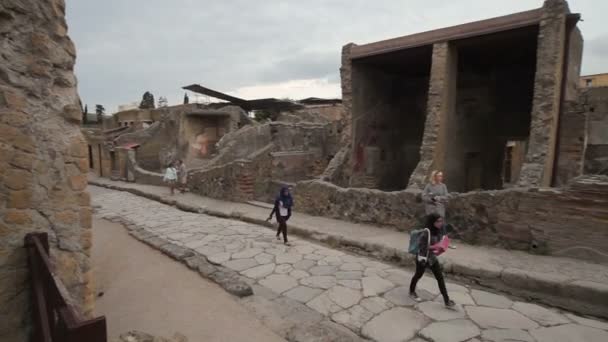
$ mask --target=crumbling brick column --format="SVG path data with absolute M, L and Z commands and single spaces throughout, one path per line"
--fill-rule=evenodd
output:
M 74 73 L 75 48 L 67 33 L 65 18 L 65 5 L 63 0 L 33 1 L 0 1 L 0 50 L 2 54 L 0 61 L 0 341 L 27 341 L 31 322 L 29 277 L 23 236 L 31 232 L 48 232 L 52 259 L 56 270 L 73 299 L 86 314 L 91 314 L 95 297 L 92 285 L 92 272 L 89 262 L 92 233 L 91 229 L 92 215 L 89 195 L 86 191 L 87 175 L 89 170 L 87 145 L 80 131 L 81 112 Z
M 355 44 L 350 43 L 342 47 L 342 58 L 340 71 L 342 96 L 342 103 L 344 108 L 343 127 L 341 141 L 343 145 L 350 143 L 352 135 L 354 135 L 352 131 L 352 70 L 351 51 Z
M 543 9 L 544 13 L 540 22 L 537 51 L 537 64 L 534 89 L 533 108 L 532 106 L 529 146 L 525 161 L 520 174 L 519 185 L 524 186 L 550 186 L 553 178 L 553 169 L 556 156 L 556 147 L 562 90 L 563 67 L 566 39 L 566 16 L 569 12 L 566 0 L 546 0 Z
M 427 181 L 428 176 L 433 169 L 442 169 L 444 165 L 447 121 L 450 111 L 454 110 L 456 93 L 457 65 L 457 50 L 447 42 L 433 44 L 432 64 L 427 102 L 427 114 L 420 152 L 420 159 L 416 168 L 410 177 L 408 188 L 422 188 Z

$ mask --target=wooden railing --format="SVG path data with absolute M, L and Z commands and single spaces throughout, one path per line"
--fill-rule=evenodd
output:
M 59 278 L 54 272 L 50 260 L 48 238 L 47 233 L 32 233 L 25 236 L 25 246 L 27 250 L 28 260 L 31 278 L 30 282 L 32 290 L 32 311 L 34 328 L 32 342 L 107 342 L 106 321 L 104 316 L 89 320 L 84 320 L 78 311 L 68 302 L 69 295 L 65 287 Z

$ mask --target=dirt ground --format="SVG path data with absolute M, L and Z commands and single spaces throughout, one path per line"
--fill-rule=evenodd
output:
M 284 340 L 264 326 L 251 314 L 239 304 L 237 300 L 215 284 L 202 278 L 196 273 L 131 237 L 121 225 L 94 218 L 92 262 L 94 268 L 97 292 L 104 292 L 103 296 L 99 297 L 96 304 L 96 315 L 106 315 L 109 337 L 113 338 L 130 330 L 138 330 L 159 336 L 170 337 L 176 332 L 185 335 L 190 342 L 207 341 L 229 342 L 248 341 L 258 341 L 271 342 Z

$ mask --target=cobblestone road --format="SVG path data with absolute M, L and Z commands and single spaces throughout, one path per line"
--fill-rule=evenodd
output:
M 407 286 L 412 276 L 410 271 L 367 258 L 352 255 L 291 236 L 292 247 L 287 247 L 275 239 L 274 232 L 261 226 L 199 214 L 190 213 L 127 193 L 90 187 L 98 216 L 104 218 L 118 217 L 172 243 L 192 249 L 205 256 L 211 261 L 237 271 L 250 282 L 301 303 L 358 334 L 375 341 L 387 342 L 396 341 L 522 341 L 555 342 L 608 341 L 608 323 L 529 303 L 520 302 L 507 297 L 449 282 L 447 287 L 451 297 L 457 304 L 457 310 L 447 310 L 443 306 L 433 275 L 425 275 L 419 283 L 418 294 L 426 300 L 419 304 L 409 299 Z

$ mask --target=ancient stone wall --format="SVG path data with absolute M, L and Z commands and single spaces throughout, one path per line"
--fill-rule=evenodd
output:
M 426 111 L 427 110 L 425 126 L 420 151 L 420 159 L 410 178 L 408 188 L 422 188 L 427 181 L 427 178 L 433 169 L 444 169 L 444 164 L 443 157 L 445 149 L 445 135 L 447 127 L 447 118 L 449 111 L 453 108 L 456 89 L 456 76 L 457 56 L 452 46 L 447 43 L 438 43 L 433 46 L 432 63 Z
M 245 159 L 241 159 L 235 160 L 229 163 L 205 169 L 193 170 L 188 174 L 188 187 L 194 193 L 209 197 L 220 199 L 236 201 L 248 201 L 252 200 L 258 196 L 266 199 L 271 181 L 271 173 L 272 167 L 270 153 L 274 148 L 271 143 L 264 148 Z
M 25 234 L 37 231 L 48 232 L 52 259 L 58 273 L 74 300 L 87 315 L 92 313 L 94 301 L 92 273 L 89 261 L 91 242 L 91 215 L 90 198 L 86 190 L 89 166 L 87 145 L 80 131 L 81 113 L 73 70 L 76 54 L 74 45 L 68 36 L 65 18 L 65 5 L 63 0 L 43 1 L 0 1 L 0 146 L 0 341 L 27 341 L 31 323 L 29 282 L 27 262 L 23 243 Z
M 568 11 L 567 3 L 563 0 L 545 0 L 539 31 L 537 51 L 537 63 L 528 153 L 520 175 L 519 185 L 524 186 L 550 186 L 552 182 L 555 158 L 561 96 L 562 92 L 562 79 L 564 75 L 563 67 L 566 37 L 566 15 Z
M 608 177 L 598 178 L 578 178 L 565 189 L 534 188 L 473 192 L 462 194 L 451 194 L 447 208 L 448 221 L 456 226 L 455 236 L 469 243 L 496 246 L 539 253 L 587 259 L 597 262 L 608 262 L 605 257 L 608 253 L 608 226 L 605 221 L 608 216 Z M 397 229 L 408 231 L 419 226 L 424 217 L 424 209 L 419 190 L 407 190 L 395 192 L 385 192 L 367 189 L 341 188 L 323 181 L 298 182 L 294 192 L 298 210 L 314 215 L 365 223 L 390 226 Z
M 587 145 L 585 153 L 585 160 L 584 173 L 589 174 L 601 174 L 608 175 L 608 133 L 608 103 L 608 87 L 603 87 L 599 88 L 591 88 L 586 90 L 581 97 L 581 100 L 584 104 L 588 118 L 587 129 Z
M 352 131 L 352 104 L 353 99 L 352 90 L 352 68 L 351 51 L 355 44 L 350 43 L 342 47 L 341 64 L 340 72 L 341 80 L 342 103 L 344 110 L 341 146 L 351 143 Z

